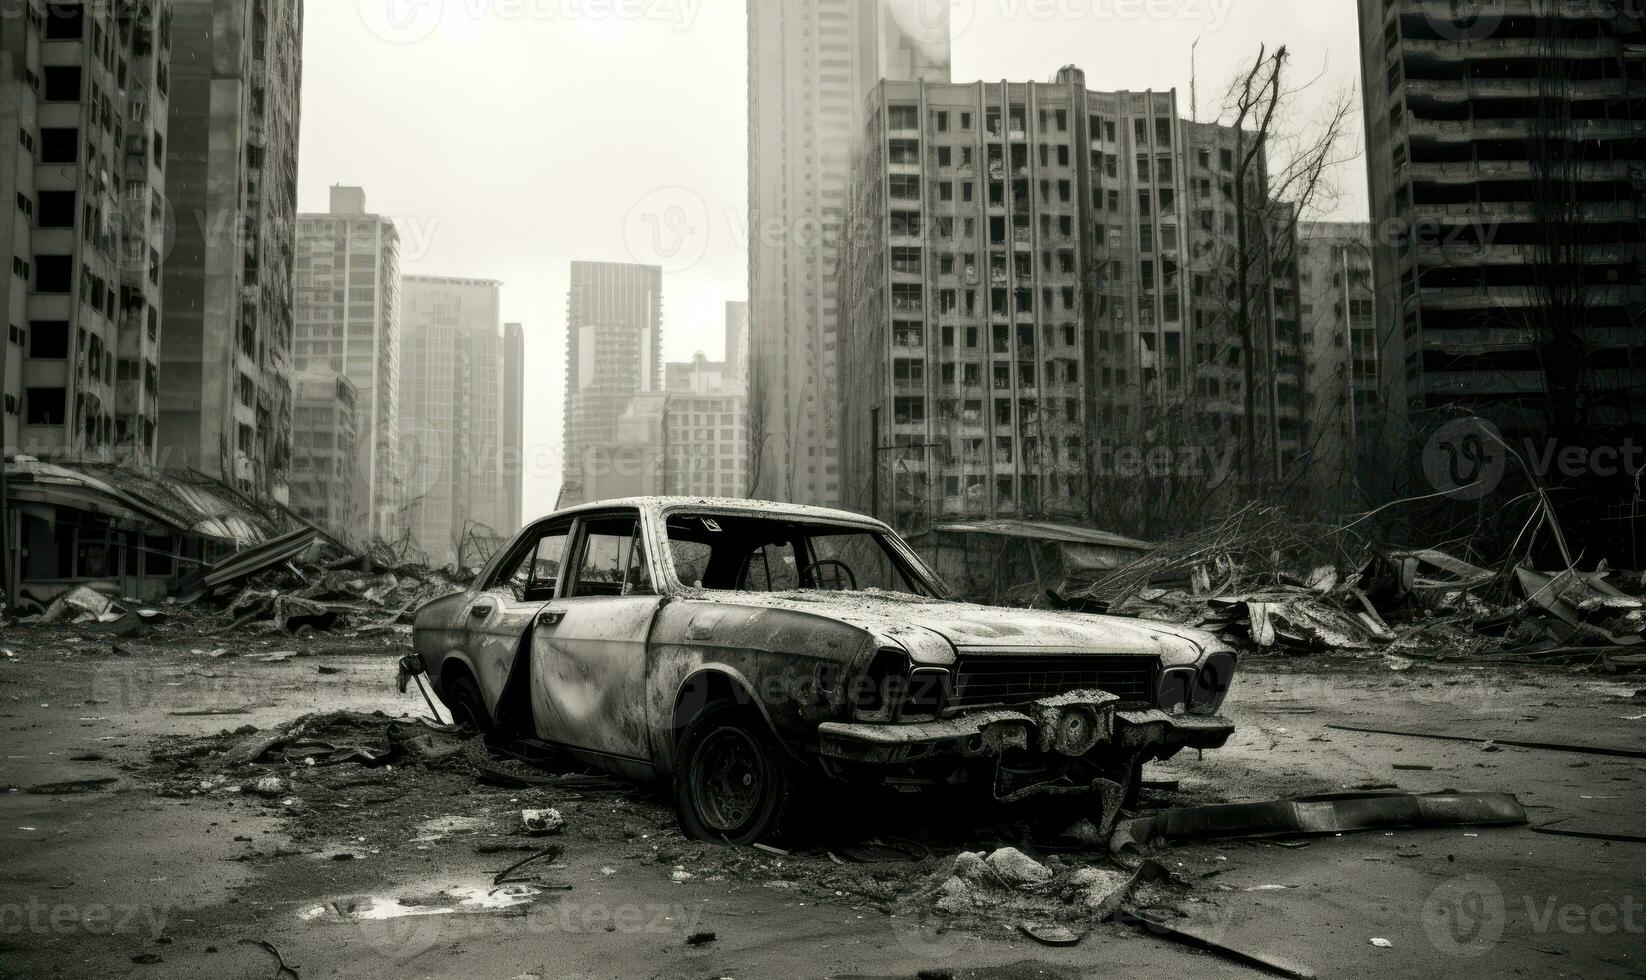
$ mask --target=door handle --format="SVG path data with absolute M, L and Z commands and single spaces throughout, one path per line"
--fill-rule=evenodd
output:
M 491 614 L 493 607 L 488 604 L 483 604 L 472 607 L 470 613 L 471 618 L 478 619 L 483 619 Z
M 555 626 L 560 624 L 567 615 L 567 610 L 551 608 L 542 610 L 539 616 L 540 621 L 549 626 Z

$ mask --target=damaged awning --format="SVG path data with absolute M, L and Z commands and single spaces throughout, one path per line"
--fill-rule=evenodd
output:
M 205 482 L 194 483 L 129 466 L 93 462 L 51 463 L 20 456 L 6 464 L 8 502 L 26 512 L 34 508 L 63 507 L 124 521 L 218 541 L 236 548 L 246 548 L 265 542 L 275 531 L 275 527 L 226 488 Z

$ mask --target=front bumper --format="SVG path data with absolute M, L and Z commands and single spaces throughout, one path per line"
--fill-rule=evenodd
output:
M 942 720 L 905 724 L 823 723 L 818 728 L 820 754 L 828 758 L 848 762 L 892 765 L 952 757 L 958 759 L 997 758 L 1012 749 L 1076 759 L 1104 749 L 1147 756 L 1166 756 L 1184 748 L 1220 748 L 1234 732 L 1233 722 L 1221 716 L 1174 715 L 1158 709 L 1122 710 L 1115 695 L 1097 691 L 1081 691 L 1042 700 L 1019 708 L 981 710 Z

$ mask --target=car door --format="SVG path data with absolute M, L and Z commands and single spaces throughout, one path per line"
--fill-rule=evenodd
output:
M 587 516 L 579 520 L 572 560 L 567 563 L 564 594 L 543 608 L 533 632 L 534 712 L 541 737 L 613 762 L 627 760 L 651 763 L 645 693 L 648 635 L 662 600 L 657 588 L 640 513 L 627 509 Z
M 523 636 L 540 611 L 558 595 L 563 562 L 572 526 L 569 519 L 542 525 L 519 537 L 495 572 L 489 584 L 475 594 L 466 613 L 467 646 L 487 708 L 495 719 L 497 707 L 520 653 Z

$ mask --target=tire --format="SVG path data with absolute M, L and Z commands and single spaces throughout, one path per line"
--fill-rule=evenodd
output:
M 673 789 L 680 824 L 687 836 L 702 840 L 746 846 L 779 834 L 792 824 L 798 805 L 800 783 L 792 763 L 759 714 L 726 698 L 710 702 L 686 726 L 679 742 Z
M 442 698 L 452 716 L 453 723 L 466 724 L 488 737 L 494 733 L 494 726 L 478 686 L 470 676 L 464 674 L 454 680 L 449 689 Z

